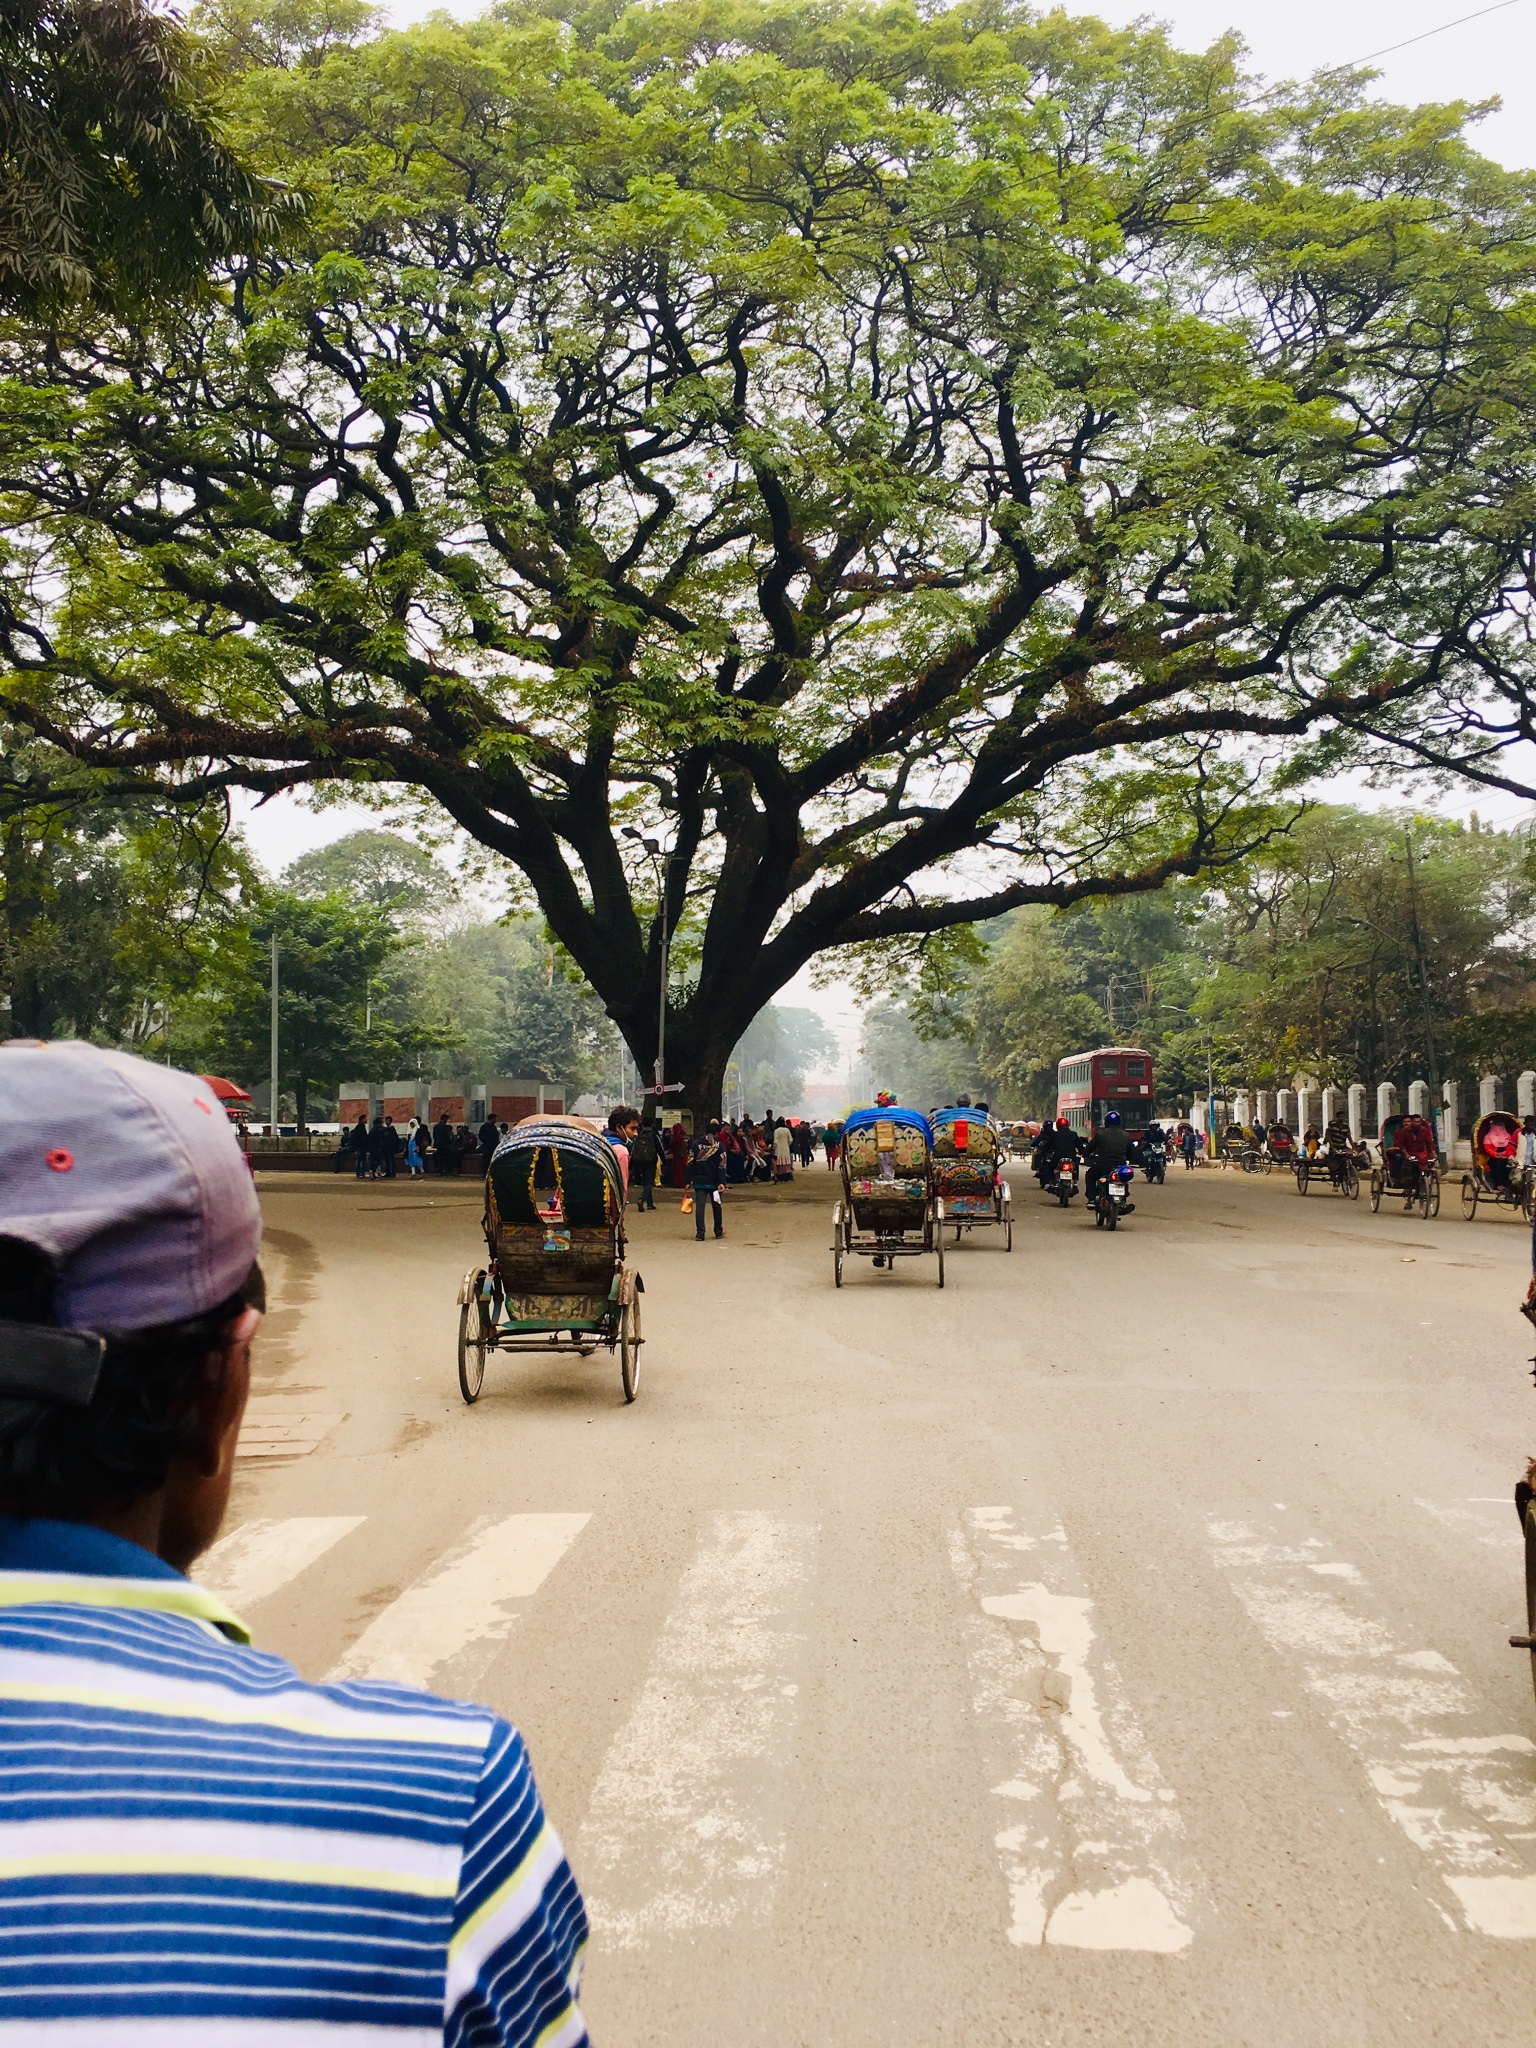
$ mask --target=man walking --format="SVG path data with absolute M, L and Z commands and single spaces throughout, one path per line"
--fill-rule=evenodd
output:
M 655 1210 L 654 1196 L 659 1156 L 658 1130 L 655 1118 L 646 1118 L 642 1122 L 630 1146 L 631 1192 L 637 1191 L 636 1210 Z
M 578 2048 L 587 2038 L 575 1997 L 587 1924 L 578 1891 L 539 1799 L 521 1737 L 489 1711 L 392 1684 L 309 1685 L 281 1658 L 254 1650 L 238 1617 L 183 1573 L 215 1539 L 225 1511 L 265 1294 L 256 1260 L 262 1224 L 249 1174 L 218 1101 L 196 1078 L 96 1047 L 68 1043 L 0 1047 L 0 1790 L 7 1841 L 0 1872 L 0 2000 L 16 2039 L 157 2043 L 350 2042 Z
M 690 1150 L 689 1177 L 693 1197 L 696 1240 L 703 1242 L 706 1207 L 712 1212 L 714 1220 L 714 1238 L 723 1238 L 723 1202 L 722 1187 L 724 1159 L 719 1140 L 719 1125 L 716 1121 L 692 1143 Z
M 500 1132 L 494 1119 L 488 1116 L 480 1124 L 477 1135 L 477 1144 L 481 1162 L 481 1175 L 484 1179 L 489 1173 L 491 1160 L 500 1141 Z
M 454 1134 L 453 1127 L 444 1108 L 433 1128 L 433 1165 L 437 1175 L 446 1176 L 450 1173 L 454 1148 Z

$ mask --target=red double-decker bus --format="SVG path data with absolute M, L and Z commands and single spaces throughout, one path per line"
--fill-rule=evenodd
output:
M 1154 1113 L 1154 1079 L 1152 1055 L 1140 1048 L 1111 1047 L 1069 1056 L 1059 1061 L 1057 1115 L 1066 1117 L 1073 1128 L 1086 1136 L 1092 1126 L 1101 1125 L 1109 1108 L 1118 1109 L 1126 1129 L 1134 1134 L 1146 1128 Z

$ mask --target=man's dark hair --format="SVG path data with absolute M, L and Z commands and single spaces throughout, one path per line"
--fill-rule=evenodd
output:
M 101 1330 L 107 1344 L 90 1406 L 78 1409 L 0 1391 L 0 1513 L 77 1520 L 94 1512 L 119 1510 L 164 1486 L 173 1460 L 190 1445 L 198 1381 L 209 1355 L 227 1343 L 231 1328 L 246 1307 L 266 1305 L 260 1266 L 254 1266 L 240 1290 L 204 1314 L 152 1328 L 127 1332 Z M 56 1270 L 46 1252 L 21 1240 L 0 1236 L 0 1321 L 53 1326 Z
M 617 1132 L 629 1123 L 640 1121 L 640 1111 L 628 1105 L 618 1104 L 610 1111 L 607 1120 L 607 1127 L 610 1131 Z

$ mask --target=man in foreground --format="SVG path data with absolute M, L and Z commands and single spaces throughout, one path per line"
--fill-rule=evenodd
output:
M 222 1111 L 201 1081 L 115 1053 L 70 1044 L 0 1047 L 0 1927 L 0 2041 L 256 2048 L 314 2041 L 564 2048 L 587 2039 L 575 1998 L 586 1916 L 558 1839 L 544 1819 L 521 1737 L 486 1710 L 379 1682 L 310 1687 L 281 1659 L 252 1650 L 239 1619 L 182 1574 L 214 1540 L 225 1510 L 262 1302 L 257 1198 Z

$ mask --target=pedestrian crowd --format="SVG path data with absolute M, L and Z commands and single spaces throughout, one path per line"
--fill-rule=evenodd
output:
M 465 1123 L 453 1123 L 444 1113 L 435 1123 L 413 1117 L 403 1137 L 393 1118 L 380 1114 L 371 1121 L 361 1113 L 353 1124 L 342 1130 L 332 1170 L 341 1173 L 350 1161 L 357 1179 L 397 1179 L 402 1153 L 410 1179 L 434 1173 L 440 1176 L 460 1176 L 467 1168 L 485 1175 L 493 1152 L 510 1125 L 487 1118 L 473 1133 Z

